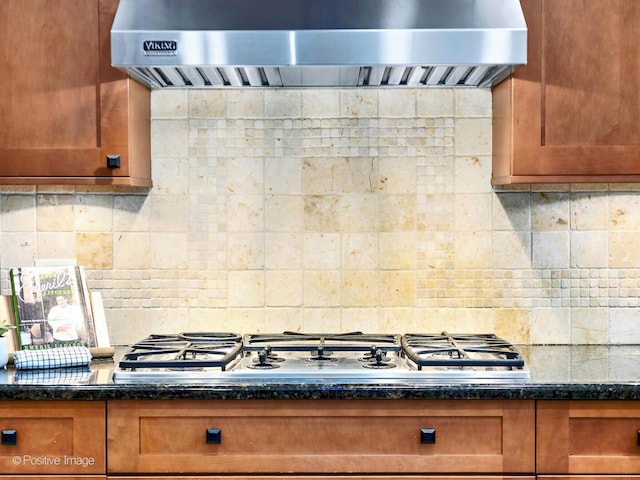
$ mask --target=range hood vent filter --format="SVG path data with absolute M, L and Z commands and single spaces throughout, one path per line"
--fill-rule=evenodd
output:
M 142 83 L 154 88 L 289 87 L 489 87 L 506 78 L 515 68 L 526 63 L 527 31 L 519 0 L 121 0 L 111 32 L 112 64 Z

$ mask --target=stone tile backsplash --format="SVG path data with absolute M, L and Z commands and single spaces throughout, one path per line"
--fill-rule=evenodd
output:
M 2 294 L 10 293 L 8 269 L 32 263 L 34 258 L 75 258 L 88 269 L 90 288 L 102 291 L 113 344 L 129 343 L 151 333 L 191 330 L 269 331 L 420 331 L 495 332 L 517 343 L 640 343 L 640 196 L 632 185 L 563 185 L 492 189 L 491 184 L 491 92 L 487 90 L 451 89 L 233 89 L 225 90 L 168 90 L 152 92 L 152 147 L 154 186 L 149 192 L 114 193 L 67 187 L 1 189 L 0 194 L 0 257 Z

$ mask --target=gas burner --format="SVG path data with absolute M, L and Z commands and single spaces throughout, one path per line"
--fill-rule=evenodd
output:
M 366 368 L 380 369 L 387 368 L 393 368 L 397 365 L 391 363 L 391 358 L 388 356 L 386 351 L 372 347 L 371 352 L 358 360 L 365 362 L 363 366 Z
M 248 368 L 255 369 L 273 369 L 281 367 L 277 362 L 282 361 L 285 359 L 280 359 L 276 356 L 272 355 L 270 348 L 265 348 L 257 353 L 257 358 L 253 358 L 251 363 L 248 366 Z

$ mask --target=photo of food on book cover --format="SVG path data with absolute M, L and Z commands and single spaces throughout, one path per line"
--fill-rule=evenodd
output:
M 91 312 L 88 294 L 80 266 L 62 266 L 60 267 L 26 267 L 10 270 L 16 318 L 19 330 L 18 339 L 21 349 L 38 349 L 76 346 L 97 347 L 95 328 Z

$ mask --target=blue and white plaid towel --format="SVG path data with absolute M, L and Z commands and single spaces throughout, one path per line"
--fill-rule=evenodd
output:
M 80 347 L 70 346 L 68 347 L 54 348 L 38 350 L 19 350 L 14 352 L 14 362 L 16 369 L 37 369 L 82 366 L 89 365 L 92 357 L 90 351 L 87 347 Z

